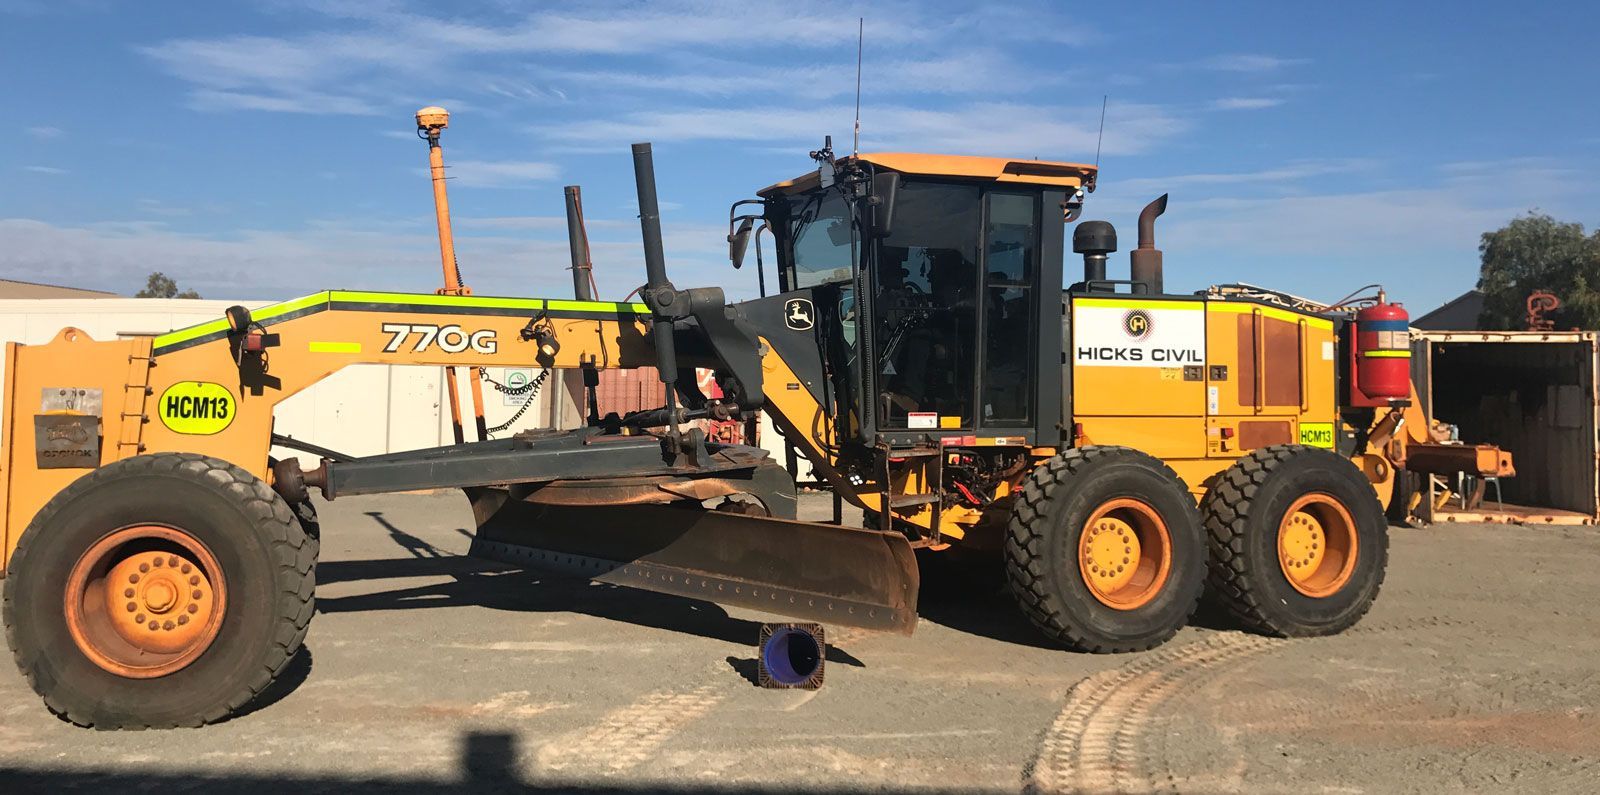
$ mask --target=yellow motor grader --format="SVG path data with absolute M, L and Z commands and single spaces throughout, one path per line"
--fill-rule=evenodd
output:
M 104 728 L 197 725 L 225 718 L 263 691 L 297 651 L 311 621 L 320 528 L 310 498 L 447 488 L 462 489 L 478 522 L 473 555 L 816 621 L 909 633 L 917 622 L 917 549 L 967 548 L 1003 554 L 1011 588 L 1033 624 L 1063 647 L 1092 652 L 1133 652 L 1162 644 L 1187 622 L 1205 590 L 1246 626 L 1272 635 L 1321 635 L 1349 628 L 1368 610 L 1385 573 L 1385 509 L 1406 440 L 1407 390 L 1369 386 L 1368 364 L 1405 365 L 1405 324 L 1363 330 L 1347 310 L 1299 307 L 1270 293 L 1166 295 L 1153 227 L 1167 197 L 1145 209 L 1129 278 L 1107 277 L 1116 232 L 1105 222 L 1077 223 L 1071 242 L 1084 259 L 1083 278 L 1064 279 L 1066 230 L 1095 186 L 1096 168 L 1082 164 L 961 156 L 811 152 L 817 168 L 732 206 L 729 241 L 734 266 L 770 232 L 779 292 L 730 304 L 719 287 L 677 289 L 666 276 L 650 145 L 633 146 L 647 281 L 636 303 L 475 296 L 458 282 L 439 143 L 445 113 L 429 108 L 417 117 L 432 160 L 446 288 L 433 294 L 330 290 L 151 337 L 101 341 L 68 327 L 46 345 L 7 345 L 0 474 L 5 630 L 17 663 L 50 708 L 72 722 Z M 449 379 L 458 444 L 358 458 L 273 433 L 274 406 L 341 369 L 362 362 L 467 369 L 478 438 L 465 441 L 454 377 Z M 482 420 L 480 367 L 583 370 L 656 366 L 664 387 L 660 408 L 619 415 L 592 408 L 586 428 L 489 438 Z M 869 518 L 866 528 L 797 520 L 794 479 L 761 448 L 708 441 L 694 419 L 744 420 L 763 410 L 822 479 Z M 274 443 L 320 458 L 315 468 L 268 457 Z M 714 370 L 721 396 L 702 394 L 692 368 Z

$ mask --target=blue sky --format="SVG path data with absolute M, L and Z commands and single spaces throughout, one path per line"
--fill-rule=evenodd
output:
M 1101 186 L 1084 217 L 1112 219 L 1131 243 L 1136 209 L 1163 190 L 1173 195 L 1162 233 L 1170 289 L 1188 290 L 1238 279 L 1331 299 L 1374 280 L 1423 310 L 1473 285 L 1478 235 L 1530 210 L 1600 224 L 1600 105 L 1590 101 L 1600 70 L 1592 38 L 1600 12 L 1595 3 L 1098 4 L 593 2 L 579 4 L 272 1 L 249 4 L 86 0 L 0 0 L 0 106 L 13 117 L 0 165 L 0 276 L 133 292 L 157 268 L 210 297 L 281 298 L 328 288 L 431 290 L 439 281 L 424 145 L 412 134 L 414 109 L 437 102 L 454 113 L 445 142 L 463 271 L 478 294 L 564 296 L 569 290 L 561 186 L 582 184 L 603 297 L 618 298 L 642 280 L 628 143 L 655 141 L 670 270 L 678 284 L 722 284 L 733 294 L 754 294 L 754 274 L 729 270 L 723 257 L 727 205 L 811 165 L 804 154 L 828 134 L 847 149 L 853 108 L 856 16 L 867 17 L 862 149 L 1093 160 L 1101 96 L 1109 93 Z

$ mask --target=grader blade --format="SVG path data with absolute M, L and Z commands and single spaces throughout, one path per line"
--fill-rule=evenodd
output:
M 579 506 L 535 504 L 508 499 L 484 518 L 482 490 L 473 496 L 481 521 L 470 555 L 514 565 L 585 577 L 597 581 L 765 611 L 830 624 L 911 634 L 915 625 L 919 575 L 911 548 L 904 536 L 838 526 L 661 505 Z

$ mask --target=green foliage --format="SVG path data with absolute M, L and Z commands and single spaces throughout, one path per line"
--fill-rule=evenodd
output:
M 187 289 L 180 292 L 175 280 L 158 271 L 148 275 L 146 287 L 138 292 L 135 297 L 144 298 L 164 298 L 197 299 L 202 298 L 194 289 Z
M 1530 293 L 1541 290 L 1555 294 L 1563 304 L 1553 317 L 1557 328 L 1600 329 L 1600 231 L 1588 236 L 1581 224 L 1560 222 L 1545 214 L 1531 214 L 1515 219 L 1501 229 L 1483 234 L 1480 245 L 1481 263 L 1478 288 L 1486 294 L 1480 325 L 1487 329 L 1526 329 L 1526 302 Z

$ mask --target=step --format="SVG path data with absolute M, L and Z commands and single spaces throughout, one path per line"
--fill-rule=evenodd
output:
M 940 494 L 918 494 L 914 495 L 891 495 L 889 498 L 889 504 L 890 508 L 898 508 L 929 504 L 937 502 L 940 498 Z

